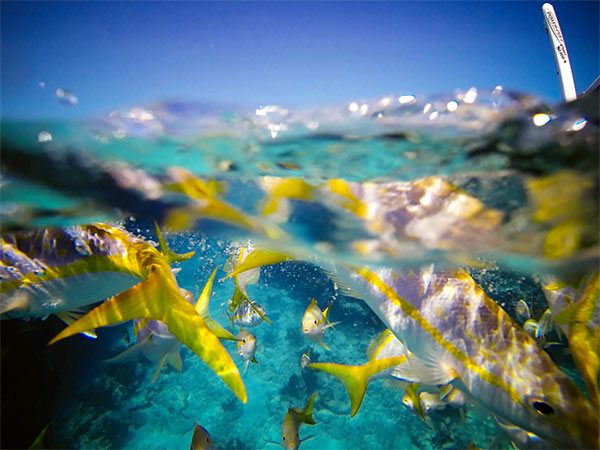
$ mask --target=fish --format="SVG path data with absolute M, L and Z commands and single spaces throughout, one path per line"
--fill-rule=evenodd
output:
M 425 421 L 425 416 L 422 409 L 422 405 L 420 399 L 419 394 L 417 391 L 419 385 L 415 383 L 411 383 L 407 388 L 402 398 L 402 403 L 411 411 L 417 414 L 421 419 Z
M 180 354 L 180 343 L 163 322 L 155 320 L 147 320 L 134 320 L 134 333 L 137 343 L 120 354 L 106 361 L 111 363 L 116 362 L 122 362 L 136 356 L 138 352 L 151 362 L 157 365 L 151 379 L 151 384 L 155 381 L 163 367 L 168 363 L 178 371 L 182 372 L 182 362 Z M 238 339 L 225 329 L 217 322 L 211 318 L 208 310 L 213 281 L 218 269 L 218 265 L 209 277 L 196 303 L 195 309 L 204 320 L 208 328 L 220 339 L 236 340 Z M 183 297 L 190 303 L 194 303 L 194 296 L 190 291 L 180 288 Z
M 444 409 L 449 406 L 456 408 L 461 408 L 467 404 L 467 400 L 463 393 L 452 385 L 443 386 L 439 388 L 439 392 L 419 391 L 420 386 L 413 383 L 408 386 L 402 399 L 403 404 L 410 410 L 416 413 L 422 419 L 426 422 L 426 418 L 431 412 Z
M 48 343 L 53 344 L 72 335 L 135 319 L 161 320 L 179 341 L 187 346 L 207 364 L 244 403 L 248 397 L 237 367 L 219 340 L 189 302 L 183 297 L 171 268 L 169 257 L 159 251 L 150 243 L 119 228 L 101 223 L 71 227 L 17 231 L 2 236 L 0 257 L 1 267 L 0 293 L 2 298 L 0 310 L 3 317 L 40 317 L 106 300 L 63 330 Z
M 207 430 L 196 422 L 194 429 L 191 443 L 190 450 L 214 450 L 215 448 L 213 440 L 211 436 Z
M 596 408 L 598 408 L 600 401 L 598 382 L 600 367 L 600 272 L 595 272 L 585 278 L 572 303 L 559 311 L 559 301 L 549 302 L 553 315 L 554 322 L 565 330 L 574 361 L 580 372 Z M 550 291 L 550 287 L 546 286 L 544 291 Z M 551 296 L 550 292 L 547 297 Z
M 315 425 L 317 424 L 312 415 L 313 407 L 317 394 L 315 391 L 310 397 L 302 410 L 296 407 L 290 407 L 284 417 L 282 424 L 282 447 L 289 450 L 294 450 L 298 449 L 301 443 L 309 439 L 307 438 L 301 440 L 299 437 L 299 429 L 302 424 Z
M 289 219 L 290 211 L 290 200 L 312 201 L 314 197 L 316 188 L 300 178 L 284 178 L 265 176 L 260 179 L 261 188 L 265 191 L 266 195 L 262 201 L 260 206 L 261 214 L 269 217 L 276 222 L 284 222 Z
M 304 313 L 301 324 L 303 335 L 311 341 L 319 344 L 326 349 L 331 350 L 323 341 L 324 335 L 326 330 L 339 323 L 340 322 L 330 323 L 327 316 L 331 305 L 327 306 L 323 312 L 318 305 L 316 299 L 311 299 L 311 301 Z
M 137 342 L 133 345 L 117 355 L 105 361 L 108 363 L 119 363 L 124 362 L 136 357 L 141 354 L 149 361 L 156 365 L 155 369 L 152 375 L 150 383 L 154 383 L 162 370 L 167 363 L 179 372 L 181 372 L 183 366 L 180 353 L 180 343 L 163 322 L 157 320 L 137 319 L 133 321 L 134 334 Z
M 358 298 L 362 298 L 386 326 L 409 350 L 408 364 L 400 364 L 394 368 L 394 376 L 427 386 L 453 384 L 473 402 L 501 419 L 536 435 L 557 447 L 568 448 L 592 448 L 598 445 L 599 428 L 598 412 L 570 380 L 530 336 L 526 333 L 482 290 L 464 268 L 438 270 L 428 267 L 418 270 L 397 271 L 388 267 L 348 266 L 323 260 L 320 265 L 340 285 L 347 286 Z M 264 249 L 259 257 L 248 257 L 255 265 L 267 261 L 271 263 L 294 259 L 293 255 L 276 251 L 270 255 Z
M 169 331 L 167 326 L 163 322 L 155 320 L 134 320 L 134 328 L 137 341 L 141 344 L 139 350 L 144 356 L 149 361 L 156 364 L 156 368 L 151 379 L 151 383 L 155 381 L 162 369 L 167 363 L 179 372 L 182 372 L 182 361 L 180 353 L 181 344 L 173 334 Z
M 455 408 L 460 408 L 468 404 L 469 404 L 469 400 L 462 391 L 451 384 L 449 384 L 441 387 L 440 388 L 441 399 L 447 404 Z
M 189 229 L 196 220 L 206 218 L 217 220 L 274 239 L 281 239 L 285 234 L 272 224 L 264 224 L 255 218 L 248 215 L 221 199 L 219 195 L 224 189 L 224 184 L 213 179 L 208 181 L 202 179 L 182 167 L 171 167 L 168 172 L 169 180 L 161 185 L 164 191 L 182 194 L 187 198 L 188 202 L 182 206 L 173 206 L 167 212 L 164 223 L 168 227 L 177 231 Z
M 264 308 L 260 305 L 248 299 L 240 304 L 232 317 L 232 322 L 240 327 L 249 328 L 256 327 L 264 322 L 271 323 L 266 316 Z
M 534 434 L 558 447 L 571 448 L 591 448 L 598 444 L 598 413 L 572 382 L 554 363 L 532 338 L 522 331 L 502 309 L 487 295 L 464 269 L 432 271 L 428 268 L 418 271 L 397 272 L 387 268 L 374 269 L 362 267 L 348 270 L 346 279 L 384 323 L 410 351 L 409 363 L 396 366 L 393 375 L 425 385 L 444 385 L 450 383 L 457 387 L 474 402 L 501 419 Z
M 259 280 L 260 276 L 260 266 L 240 273 L 234 273 L 234 282 L 236 287 L 240 290 L 243 295 L 247 297 L 247 286 L 256 284 Z M 247 255 L 251 253 L 248 248 L 242 247 L 238 250 L 238 254 L 231 257 L 225 265 L 224 269 L 228 274 L 234 272 L 236 268 L 240 266 L 246 259 Z
M 311 349 L 309 349 L 301 355 L 300 361 L 300 365 L 301 369 L 306 369 L 309 365 L 311 363 L 310 352 L 311 354 Z
M 411 384 L 406 390 L 402 398 L 402 402 L 410 411 L 414 413 L 431 428 L 433 427 L 429 418 L 430 413 L 437 410 L 445 408 L 447 404 L 441 400 L 439 394 L 428 392 L 418 392 L 419 385 L 415 384 Z
M 563 335 L 559 328 L 557 327 L 552 318 L 550 309 L 548 307 L 537 322 L 533 317 L 526 320 L 523 325 L 523 329 L 531 336 L 538 340 L 544 345 L 546 342 L 546 338 L 554 329 L 559 335 Z
M 424 414 L 430 414 L 431 412 L 444 409 L 448 405 L 441 397 L 440 393 L 424 392 L 420 392 L 419 397 L 422 407 Z
M 236 345 L 238 353 L 244 362 L 244 368 L 243 373 L 245 374 L 247 370 L 248 366 L 250 362 L 257 363 L 255 356 L 257 343 L 255 336 L 246 330 L 242 328 L 236 337 L 237 341 Z
M 243 264 L 248 253 L 245 248 L 241 247 L 234 265 L 233 258 L 227 263 L 225 269 L 228 274 L 227 278 L 232 275 L 234 282 L 234 292 L 230 300 L 228 309 L 229 313 L 234 313 L 230 317 L 232 324 L 236 324 L 242 327 L 249 328 L 257 326 L 264 321 L 271 325 L 271 321 L 267 317 L 264 309 L 261 305 L 249 299 L 246 288 L 249 284 L 254 284 L 258 281 L 260 273 L 260 268 L 254 268 L 237 274 L 236 268 Z

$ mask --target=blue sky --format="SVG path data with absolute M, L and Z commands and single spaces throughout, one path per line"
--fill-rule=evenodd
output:
M 1 84 L 2 118 L 69 118 L 97 116 L 123 106 L 173 99 L 242 103 L 247 105 L 282 104 L 287 106 L 341 103 L 354 99 L 374 98 L 391 93 L 435 94 L 473 86 L 492 89 L 495 85 L 536 94 L 550 101 L 560 101 L 561 93 L 541 12 L 541 2 L 221 2 L 147 3 L 143 2 L 1 2 Z M 567 43 L 579 92 L 600 74 L 599 1 L 582 2 L 553 2 Z M 54 94 L 56 87 L 69 88 L 79 99 L 77 106 L 61 105 Z

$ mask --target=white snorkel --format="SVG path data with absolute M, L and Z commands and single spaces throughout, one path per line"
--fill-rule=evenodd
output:
M 541 7 L 544 15 L 545 25 L 553 50 L 556 65 L 563 93 L 564 101 L 569 102 L 575 100 L 577 96 L 574 80 L 565 42 L 556 14 L 552 5 L 547 2 Z

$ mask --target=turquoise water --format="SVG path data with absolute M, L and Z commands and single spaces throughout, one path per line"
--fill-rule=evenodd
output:
M 340 383 L 326 375 L 299 368 L 300 356 L 309 348 L 313 348 L 311 360 L 358 364 L 366 361 L 366 344 L 384 328 L 374 314 L 360 301 L 336 295 L 331 282 L 315 266 L 299 263 L 292 263 L 280 268 L 264 269 L 258 284 L 247 289 L 250 297 L 264 306 L 273 325 L 263 324 L 251 330 L 258 339 L 257 364 L 251 364 L 243 378 L 249 395 L 248 404 L 241 404 L 201 361 L 187 349 L 182 349 L 184 368 L 182 374 L 168 367 L 152 385 L 149 381 L 155 366 L 141 357 L 138 361 L 119 364 L 96 364 L 92 374 L 73 397 L 65 400 L 60 412 L 64 417 L 56 437 L 59 446 L 82 448 L 187 448 L 195 419 L 208 429 L 218 448 L 276 448 L 269 441 L 280 442 L 282 419 L 289 406 L 303 406 L 310 394 L 319 392 L 313 413 L 318 425 L 301 427 L 300 437 L 315 436 L 302 444 L 302 448 L 465 448 L 475 435 L 480 442 L 491 442 L 498 434 L 492 421 L 473 409 L 464 417 L 451 407 L 433 414 L 429 423 L 425 423 L 401 404 L 403 389 L 386 386 L 382 381 L 372 382 L 358 416 L 350 419 L 347 394 Z M 181 286 L 198 293 L 213 264 L 223 264 L 222 252 L 227 248 L 207 239 L 199 241 L 189 235 L 174 240 L 176 250 L 208 246 L 199 258 L 184 263 L 178 277 Z M 325 343 L 333 349 L 329 351 L 303 338 L 300 328 L 300 319 L 311 298 L 317 298 L 323 306 L 334 299 L 330 319 L 341 323 L 325 334 Z M 212 301 L 212 316 L 225 325 L 224 305 L 232 293 L 234 284 L 230 281 L 217 284 Z M 110 349 L 103 352 L 117 354 L 126 347 L 116 330 L 109 330 Z M 82 351 L 90 351 L 100 343 L 77 338 Z M 227 345 L 232 354 L 234 345 Z M 120 326 L 123 331 L 132 327 Z
M 292 111 L 279 107 L 234 110 L 173 103 L 131 108 L 87 123 L 2 123 L 2 232 L 34 227 L 60 226 L 97 221 L 115 221 L 136 235 L 155 241 L 152 221 L 165 222 L 174 209 L 195 204 L 192 199 L 163 189 L 175 179 L 172 167 L 182 167 L 195 176 L 219 181 L 221 198 L 253 217 L 265 230 L 274 227 L 288 234 L 284 240 L 208 217 L 191 215 L 186 231 L 167 233 L 167 241 L 176 252 L 196 250 L 194 259 L 179 263 L 178 283 L 197 297 L 214 266 L 222 267 L 237 247 L 247 242 L 275 244 L 281 248 L 301 248 L 317 255 L 363 264 L 388 265 L 398 270 L 434 263 L 439 267 L 466 265 L 474 279 L 518 322 L 514 306 L 524 297 L 536 319 L 547 308 L 540 281 L 548 275 L 574 279 L 598 266 L 598 124 L 586 106 L 548 106 L 531 97 L 498 91 L 480 91 L 472 102 L 467 92 L 428 98 L 393 97 L 312 110 Z M 366 346 L 385 327 L 364 302 L 344 296 L 322 270 L 309 263 L 290 262 L 262 269 L 259 283 L 248 287 L 249 297 L 263 306 L 273 325 L 264 323 L 250 330 L 257 336 L 257 364 L 251 364 L 243 378 L 250 399 L 243 405 L 193 353 L 182 345 L 183 372 L 166 367 L 155 382 L 150 382 L 155 366 L 142 357 L 120 363 L 104 362 L 134 344 L 131 323 L 98 330 L 97 341 L 78 336 L 46 348 L 45 343 L 63 327 L 57 319 L 14 321 L 2 328 L 3 447 L 26 447 L 49 422 L 46 444 L 49 448 L 189 448 L 195 420 L 209 431 L 218 448 L 269 448 L 281 441 L 281 424 L 288 407 L 302 407 L 313 392 L 319 392 L 314 408 L 315 426 L 304 425 L 299 431 L 303 449 L 408 448 L 465 448 L 472 443 L 483 448 L 511 448 L 508 440 L 485 410 L 472 406 L 436 410 L 424 421 L 402 404 L 403 389 L 373 380 L 358 414 L 350 419 L 350 403 L 342 385 L 334 377 L 299 367 L 301 355 L 312 347 L 311 360 L 353 364 L 366 363 Z M 448 182 L 487 213 L 476 219 L 448 220 L 449 209 L 412 229 L 395 222 L 391 238 L 320 191 L 329 180 L 343 178 L 356 190 L 393 183 L 407 191 L 413 182 L 432 176 Z M 263 215 L 265 201 L 269 199 L 266 177 L 302 178 L 319 192 L 307 199 L 284 199 L 286 214 Z M 330 320 L 340 323 L 324 335 L 330 351 L 303 338 L 299 322 L 312 297 L 324 308 L 331 303 Z M 226 305 L 233 292 L 232 280 L 216 281 L 211 302 L 211 317 L 227 326 Z M 548 351 L 581 388 L 582 382 L 563 342 Z M 22 349 L 30 347 L 41 363 L 32 367 Z M 535 181 L 542 180 L 551 186 L 538 197 Z M 550 122 L 538 127 L 534 122 L 535 115 L 546 115 Z M 356 250 L 365 240 L 375 246 L 368 252 Z M 232 343 L 224 344 L 242 368 Z M 42 130 L 52 135 L 51 141 L 39 142 Z M 364 202 L 384 202 L 384 197 L 364 197 Z M 17 428 L 25 415 L 29 427 Z M 567 182 L 582 188 L 566 189 Z

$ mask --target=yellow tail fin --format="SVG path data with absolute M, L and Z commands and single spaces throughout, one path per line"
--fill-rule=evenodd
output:
M 179 254 L 174 252 L 169 248 L 163 235 L 157 223 L 155 221 L 155 228 L 160 247 L 161 252 L 167 259 L 169 263 L 185 261 L 191 259 L 195 255 L 195 251 L 188 252 L 183 254 Z
M 212 333 L 204 321 L 197 313 L 193 306 L 184 299 L 176 285 L 171 285 L 163 280 L 159 273 L 154 272 L 144 281 L 103 303 L 65 329 L 50 341 L 49 345 L 70 336 L 92 329 L 134 319 L 144 319 L 159 320 L 166 324 L 170 332 L 182 343 L 187 346 L 203 360 L 231 389 L 244 403 L 248 400 L 245 388 L 237 367 L 216 335 Z
M 351 401 L 351 416 L 353 416 L 358 412 L 364 397 L 370 378 L 380 372 L 405 362 L 408 358 L 404 355 L 394 357 L 372 360 L 362 365 L 356 366 L 352 366 L 333 363 L 313 363 L 309 365 L 312 369 L 320 370 L 331 374 L 338 378 L 343 383 L 347 390 Z
M 309 399 L 303 410 L 301 415 L 301 419 L 302 423 L 313 425 L 317 424 L 317 423 L 312 416 L 313 406 L 318 392 L 314 392 Z

